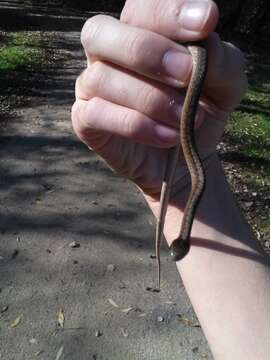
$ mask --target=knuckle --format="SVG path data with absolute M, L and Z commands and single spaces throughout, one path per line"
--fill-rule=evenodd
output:
M 159 107 L 159 106 L 163 99 L 161 99 L 160 95 L 158 90 L 153 87 L 151 87 L 147 86 L 141 93 L 141 100 L 143 104 L 143 108 L 145 109 L 145 112 L 150 114 L 154 112 L 157 107 Z
M 78 100 L 76 100 L 72 106 L 71 112 L 71 116 L 72 124 L 74 130 L 77 135 L 79 135 L 80 131 L 80 124 L 79 117 L 79 113 L 81 109 L 80 108 L 80 104 Z
M 100 98 L 95 97 L 88 101 L 76 100 L 72 107 L 71 111 L 72 125 L 75 132 L 79 138 L 84 139 L 88 132 L 95 128 L 95 125 L 99 107 L 100 105 Z
M 101 104 L 101 99 L 97 97 L 92 97 L 87 103 L 87 115 L 86 113 L 87 118 L 91 120 L 92 119 L 96 118 L 96 116 L 99 112 Z M 92 121 L 89 121 L 89 125 L 92 126 Z
M 126 111 L 122 119 L 123 127 L 128 138 L 137 138 L 140 133 L 140 127 L 141 129 L 139 118 L 140 118 L 140 114 L 138 112 L 134 111 Z
M 76 98 L 80 98 L 85 100 L 89 100 L 93 97 L 100 95 L 101 89 L 103 85 L 105 80 L 105 75 L 106 67 L 101 61 L 97 61 L 92 64 L 82 72 L 80 76 L 77 78 L 75 86 L 75 92 Z
M 125 23 L 131 23 L 132 14 L 136 13 L 133 11 L 135 10 L 134 8 L 135 4 L 134 0 L 126 0 L 124 7 L 121 13 L 120 20 Z
M 102 15 L 97 15 L 88 19 L 83 26 L 82 30 L 81 31 L 81 42 L 84 48 L 89 47 L 89 45 L 101 30 L 105 19 L 108 16 Z
M 151 48 L 151 39 L 144 33 L 136 29 L 135 31 L 130 32 L 126 40 L 125 45 L 125 56 L 130 65 L 134 68 L 139 68 L 143 66 L 144 66 L 146 53 L 149 52 L 149 48 Z
M 89 92 L 93 97 L 98 95 L 103 84 L 104 84 L 105 78 L 105 65 L 100 61 L 96 61 L 89 67 L 85 73 L 85 82 L 87 86 Z

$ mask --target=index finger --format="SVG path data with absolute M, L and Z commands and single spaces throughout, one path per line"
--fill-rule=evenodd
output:
M 139 27 L 150 30 L 177 41 L 181 41 L 183 42 L 200 40 L 207 37 L 215 28 L 217 24 L 219 16 L 218 8 L 214 1 L 210 0 L 146 0 L 127 0 L 123 9 L 120 20 L 133 26 Z

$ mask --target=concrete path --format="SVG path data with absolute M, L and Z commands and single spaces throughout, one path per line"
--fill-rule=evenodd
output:
M 29 104 L 18 109 L 15 116 L 7 121 L 0 135 L 1 170 L 0 210 L 0 360 L 28 360 L 32 359 L 53 360 L 114 360 L 213 359 L 174 265 L 168 259 L 166 246 L 162 251 L 162 293 L 155 294 L 145 290 L 153 281 L 153 261 L 150 257 L 154 250 L 154 228 L 153 219 L 141 196 L 131 183 L 114 175 L 99 159 L 77 140 L 71 128 L 70 111 L 74 95 L 74 80 L 86 64 L 80 46 L 78 32 L 54 32 L 54 42 L 47 45 L 65 53 L 66 60 L 61 67 L 54 63 L 49 70 L 40 75 L 39 83 L 32 87 Z M 80 247 L 70 247 L 74 241 Z

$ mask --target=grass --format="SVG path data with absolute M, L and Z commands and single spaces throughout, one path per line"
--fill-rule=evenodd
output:
M 243 102 L 243 107 L 233 113 L 230 120 L 227 125 L 224 138 L 230 150 L 229 162 L 231 161 L 240 167 L 242 188 L 245 186 L 249 194 L 259 194 L 251 201 L 256 205 L 250 209 L 249 208 L 251 223 L 255 229 L 259 228 L 262 232 L 264 240 L 270 237 L 270 136 L 270 63 L 265 60 L 249 59 L 248 75 L 250 86 L 249 90 Z M 249 105 L 251 108 L 250 112 L 248 109 Z
M 17 33 L 11 33 L 8 35 L 2 35 L 0 39 L 0 72 L 5 73 L 14 71 L 29 70 L 39 66 L 44 63 L 45 60 L 44 51 L 42 47 L 42 37 L 40 33 L 33 35 L 26 32 L 21 32 Z

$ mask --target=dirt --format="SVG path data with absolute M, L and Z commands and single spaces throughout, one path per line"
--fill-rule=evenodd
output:
M 175 266 L 169 261 L 166 245 L 162 250 L 162 290 L 159 294 L 145 290 L 153 285 L 154 275 L 154 226 L 153 219 L 141 196 L 131 183 L 114 175 L 107 167 L 76 138 L 71 127 L 70 112 L 74 97 L 74 83 L 77 75 L 83 70 L 85 63 L 79 40 L 79 31 L 63 31 L 48 32 L 48 46 L 66 60 L 52 62 L 48 68 L 32 75 L 39 81 L 11 82 L 13 105 L 1 118 L 1 134 L 0 243 L 0 360 L 45 359 L 87 360 L 92 359 L 114 360 L 129 359 L 213 359 Z

